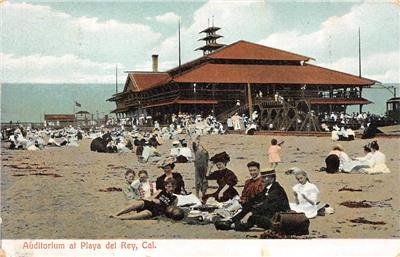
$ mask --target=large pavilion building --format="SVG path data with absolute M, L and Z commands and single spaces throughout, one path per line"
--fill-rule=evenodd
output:
M 371 102 L 361 96 L 363 88 L 372 86 L 376 81 L 353 75 L 317 66 L 309 63 L 312 58 L 242 40 L 228 45 L 217 44 L 215 40 L 221 36 L 214 34 L 217 28 L 212 27 L 203 31 L 207 33 L 205 46 L 197 49 L 203 50 L 204 56 L 164 72 L 158 72 L 157 67 L 157 56 L 153 56 L 153 72 L 132 71 L 128 73 L 123 92 L 114 95 L 107 101 L 115 101 L 117 108 L 113 111 L 118 117 L 135 116 L 145 112 L 150 115 L 156 120 L 166 123 L 165 117 L 169 114 L 183 112 L 204 114 L 212 112 L 222 121 L 236 112 L 248 113 L 258 109 L 260 117 L 261 125 L 274 124 L 276 128 L 288 130 L 312 130 L 305 120 L 310 123 L 314 113 L 342 111 L 349 105 L 359 105 L 361 112 L 362 106 Z M 303 122 L 298 126 L 291 122 L 295 119 Z

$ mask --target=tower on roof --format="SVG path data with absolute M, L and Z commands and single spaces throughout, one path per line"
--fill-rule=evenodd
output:
M 209 54 L 218 49 L 226 45 L 222 44 L 220 44 L 216 42 L 217 39 L 223 37 L 215 32 L 221 29 L 219 27 L 215 27 L 214 24 L 211 26 L 210 26 L 199 33 L 206 33 L 206 36 L 198 40 L 201 41 L 205 41 L 206 43 L 205 45 L 194 50 L 201 50 L 203 51 L 203 55 L 205 55 Z

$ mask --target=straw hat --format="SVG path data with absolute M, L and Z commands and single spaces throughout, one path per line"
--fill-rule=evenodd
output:
M 337 144 L 333 146 L 334 151 L 336 149 L 342 151 L 344 151 L 344 147 L 342 145 L 338 144 Z
M 176 160 L 175 159 L 174 157 L 170 156 L 168 157 L 167 157 L 163 159 L 158 163 L 158 167 L 161 168 L 165 167 L 166 166 L 174 164 Z
M 264 170 L 260 172 L 260 174 L 263 178 L 264 177 L 271 175 L 275 175 L 276 174 L 275 169 L 266 169 L 268 170 Z

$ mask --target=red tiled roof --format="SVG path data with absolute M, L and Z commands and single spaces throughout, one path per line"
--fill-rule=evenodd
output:
M 355 86 L 362 85 L 373 85 L 375 81 L 344 73 L 308 64 L 303 66 L 287 65 L 255 65 L 233 64 L 217 64 L 205 63 L 190 71 L 176 76 L 173 80 L 177 82 L 186 83 L 250 83 L 273 84 L 326 85 L 351 85 Z
M 346 98 L 317 98 L 315 99 L 310 99 L 310 103 L 312 104 L 325 105 L 333 104 L 334 105 L 352 105 L 365 104 L 369 104 L 373 102 L 363 98 L 352 99 Z
M 135 91 L 143 91 L 167 83 L 170 79 L 170 77 L 168 73 L 164 72 L 133 72 L 128 74 L 133 84 L 137 86 L 137 89 L 133 88 L 130 90 Z
M 296 54 L 281 50 L 250 42 L 241 40 L 226 46 L 208 55 L 209 58 L 216 59 L 235 59 L 258 60 L 274 60 L 297 61 L 307 61 L 312 58 Z

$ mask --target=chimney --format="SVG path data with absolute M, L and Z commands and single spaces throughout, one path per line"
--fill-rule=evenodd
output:
M 152 57 L 152 71 L 154 72 L 158 72 L 158 56 L 157 54 L 153 54 Z

